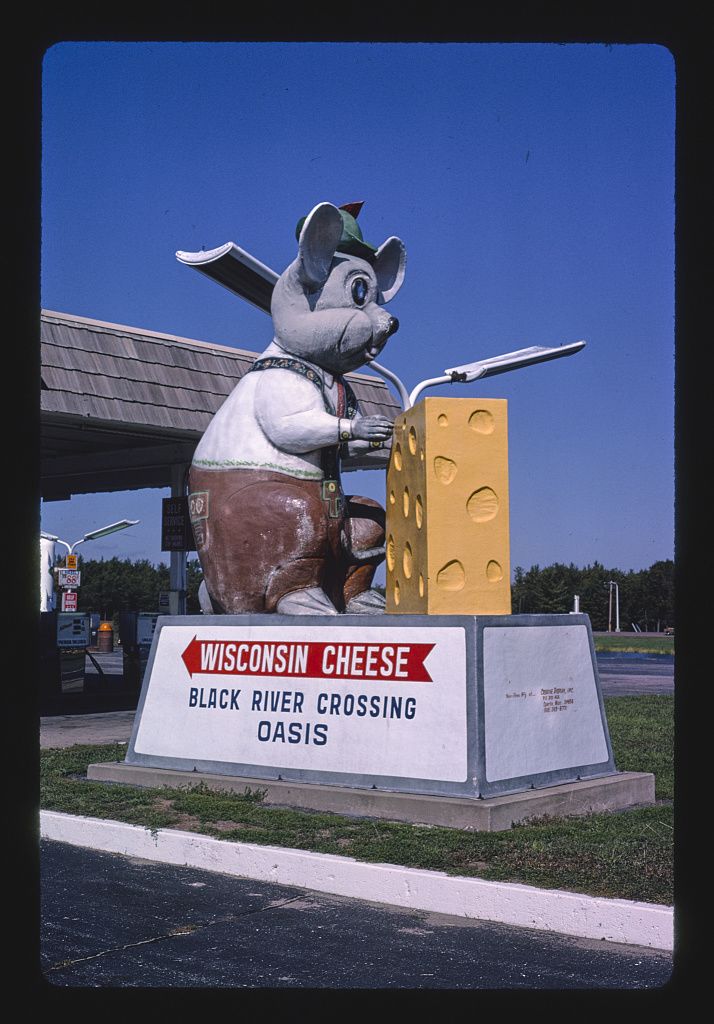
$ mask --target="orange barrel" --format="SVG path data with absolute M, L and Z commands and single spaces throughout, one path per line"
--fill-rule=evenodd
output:
M 114 644 L 114 635 L 112 623 L 109 621 L 104 621 L 99 624 L 97 632 L 97 649 L 99 653 L 112 653 Z

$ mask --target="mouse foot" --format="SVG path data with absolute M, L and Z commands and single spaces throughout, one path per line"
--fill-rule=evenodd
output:
M 276 613 L 290 615 L 307 615 L 311 614 L 320 615 L 338 615 L 338 611 L 321 588 L 314 587 L 289 593 L 279 600 L 276 607 Z
M 386 604 L 386 598 L 381 592 L 375 589 L 369 589 L 353 597 L 348 603 L 345 609 L 345 614 L 380 614 L 385 612 Z

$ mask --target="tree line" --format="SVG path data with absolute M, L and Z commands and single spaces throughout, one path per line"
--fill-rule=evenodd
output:
M 169 567 L 165 564 L 154 565 L 147 559 L 135 560 L 114 558 L 97 560 L 85 559 L 79 555 L 78 567 L 81 572 L 81 584 L 78 590 L 78 611 L 98 613 L 102 619 L 111 620 L 123 611 L 156 612 L 158 608 L 160 593 L 169 591 Z M 190 559 L 187 563 L 187 613 L 199 614 L 198 588 L 203 577 L 198 559 Z M 59 608 L 61 603 L 58 595 L 55 606 Z
M 662 560 L 643 570 L 626 572 L 616 569 L 607 569 L 597 561 L 583 568 L 557 563 L 541 569 L 537 564 L 527 571 L 520 567 L 515 568 L 512 589 L 512 609 L 514 613 L 560 613 L 572 611 L 574 596 L 579 595 L 580 611 L 589 615 L 594 631 L 603 631 L 616 626 L 615 587 L 612 588 L 612 605 L 610 605 L 610 580 L 617 584 L 619 593 L 619 614 L 621 631 L 632 631 L 634 625 L 644 632 L 663 630 L 674 625 L 674 564 L 672 560 Z
M 536 564 L 528 570 L 516 566 L 512 586 L 512 611 L 517 614 L 564 613 L 573 610 L 574 594 L 579 596 L 580 611 L 589 615 L 594 631 L 615 629 L 615 600 L 613 587 L 611 610 L 609 599 L 609 582 L 618 583 L 621 630 L 630 631 L 634 624 L 644 631 L 659 631 L 674 624 L 674 564 L 671 560 L 657 561 L 647 569 L 627 572 L 606 568 L 597 561 L 583 568 L 558 563 L 542 568 Z M 82 575 L 82 583 L 78 591 L 78 611 L 99 613 L 102 618 L 110 619 L 126 610 L 151 612 L 158 610 L 159 594 L 169 590 L 169 568 L 164 564 L 155 565 L 145 559 L 134 561 L 128 559 L 88 560 L 80 556 L 78 562 Z M 199 614 L 198 590 L 202 575 L 198 559 L 189 559 L 187 563 L 187 613 Z

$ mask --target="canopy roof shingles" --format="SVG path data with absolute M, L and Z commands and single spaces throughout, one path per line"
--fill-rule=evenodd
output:
M 41 489 L 44 500 L 64 499 L 76 494 L 171 486 L 172 467 L 189 464 L 197 443 L 210 420 L 259 353 L 46 310 L 41 315 Z M 364 374 L 347 374 L 364 414 L 380 413 L 394 418 L 401 408 L 383 380 Z M 385 453 L 377 452 L 343 464 L 344 469 L 378 468 L 384 465 Z

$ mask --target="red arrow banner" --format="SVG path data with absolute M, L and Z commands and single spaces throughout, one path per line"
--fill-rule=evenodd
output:
M 244 676 L 287 677 L 412 682 L 432 682 L 424 661 L 435 645 L 426 643 L 384 643 L 264 641 L 216 640 L 200 639 L 194 636 L 181 656 L 190 676 L 197 674 L 218 674 Z

